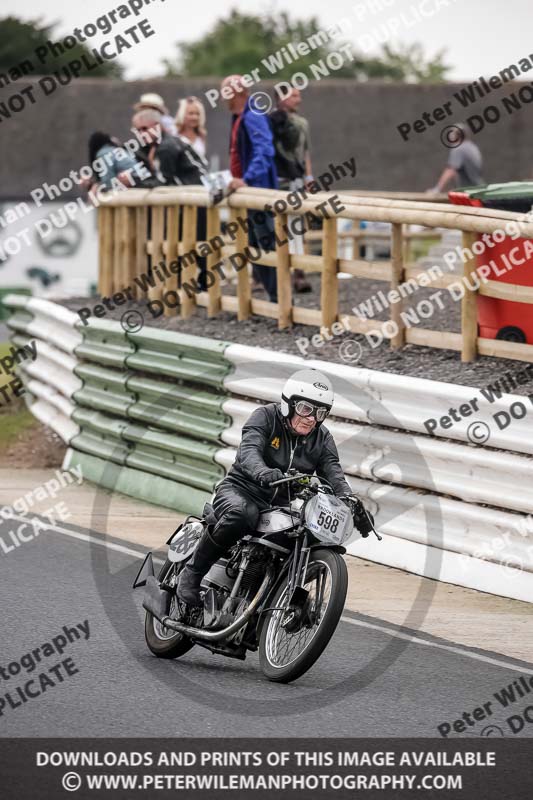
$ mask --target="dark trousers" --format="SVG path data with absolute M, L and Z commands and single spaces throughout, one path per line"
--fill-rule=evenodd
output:
M 261 509 L 268 507 L 259 502 L 241 488 L 224 482 L 219 486 L 212 504 L 217 522 L 212 534 L 213 540 L 221 547 L 228 548 L 232 546 L 244 535 L 254 533 Z
M 255 248 L 259 248 L 265 252 L 275 251 L 275 241 L 274 222 L 272 217 L 264 211 L 250 210 L 248 213 L 249 231 L 248 235 L 249 245 Z M 253 277 L 262 284 L 266 291 L 271 302 L 277 302 L 277 276 L 276 269 L 272 267 L 253 264 Z

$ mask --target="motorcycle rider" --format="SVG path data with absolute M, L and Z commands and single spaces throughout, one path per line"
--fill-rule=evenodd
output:
M 296 372 L 287 380 L 282 391 L 281 402 L 262 405 L 253 412 L 243 427 L 241 441 L 233 466 L 218 486 L 212 505 L 217 522 L 211 533 L 206 526 L 191 560 L 181 573 L 177 587 L 177 596 L 190 606 L 202 605 L 199 592 L 201 580 L 215 562 L 244 535 L 254 532 L 261 512 L 272 504 L 286 505 L 289 501 L 287 484 L 272 489 L 270 484 L 283 478 L 289 469 L 324 478 L 338 497 L 353 497 L 351 488 L 345 479 L 332 435 L 322 424 L 333 406 L 334 394 L 330 379 L 316 369 L 304 369 Z

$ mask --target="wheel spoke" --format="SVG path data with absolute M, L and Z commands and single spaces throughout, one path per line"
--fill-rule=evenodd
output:
M 330 600 L 332 585 L 332 578 L 329 566 L 324 562 L 313 562 L 309 566 L 304 585 L 309 592 L 307 603 L 315 622 L 311 627 L 301 624 L 296 631 L 288 631 L 283 625 L 287 612 L 279 610 L 273 612 L 269 621 L 266 639 L 266 656 L 271 665 L 277 668 L 285 667 L 300 657 L 309 646 L 316 635 L 319 629 Z M 286 589 L 278 601 L 278 606 L 288 606 L 288 590 Z
M 162 641 L 169 640 L 176 637 L 176 631 L 163 625 L 154 616 L 152 622 L 155 635 Z M 168 585 L 175 586 L 178 578 L 175 566 L 173 563 L 168 572 L 165 574 L 163 579 Z M 173 596 L 170 603 L 169 615 L 171 616 L 176 607 L 177 601 L 176 597 Z

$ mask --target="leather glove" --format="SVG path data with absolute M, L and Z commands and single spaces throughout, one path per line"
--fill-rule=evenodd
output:
M 285 477 L 284 473 L 280 469 L 275 468 L 264 471 L 261 475 L 260 481 L 263 486 L 268 486 L 272 483 L 282 479 Z
M 367 510 L 366 510 L 361 501 L 355 496 L 341 498 L 346 501 L 351 508 L 355 527 L 357 528 L 363 538 L 367 538 L 374 527 L 374 516 Z

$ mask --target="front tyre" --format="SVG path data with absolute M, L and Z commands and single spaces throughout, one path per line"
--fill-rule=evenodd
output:
M 160 658 L 174 659 L 184 655 L 194 646 L 194 642 L 179 632 L 165 627 L 150 613 L 146 611 L 145 622 L 145 639 L 148 647 L 153 654 Z M 176 586 L 179 572 L 177 564 L 167 560 L 163 566 L 157 580 Z M 176 606 L 176 598 L 172 597 L 169 614 L 171 617 Z
M 324 548 L 312 551 L 307 568 L 304 587 L 309 593 L 303 609 L 295 611 L 288 608 L 289 600 L 286 583 L 282 584 L 277 591 L 271 604 L 275 610 L 268 612 L 268 618 L 261 631 L 259 646 L 260 666 L 265 676 L 271 681 L 287 683 L 296 679 L 306 672 L 320 656 L 330 640 L 337 626 L 342 613 L 347 592 L 348 578 L 346 565 L 341 555 L 332 550 Z

